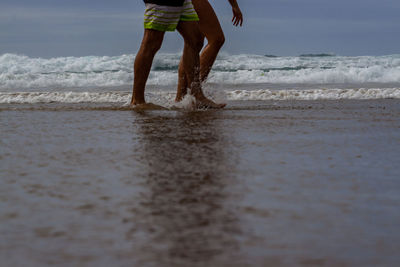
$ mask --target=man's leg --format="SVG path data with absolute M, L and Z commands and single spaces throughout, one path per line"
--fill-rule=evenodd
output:
M 162 43 L 165 32 L 155 30 L 145 29 L 145 30 L 141 46 L 136 56 L 134 64 L 134 77 L 133 92 L 131 101 L 131 105 L 135 105 L 142 104 L 146 103 L 144 95 L 145 87 L 150 71 L 152 65 L 153 59 L 156 53 L 160 48 Z
M 208 1 L 192 0 L 195 9 L 200 19 L 199 24 L 200 30 L 203 34 L 207 40 L 207 46 L 203 50 L 200 56 L 200 79 L 203 83 L 207 78 L 219 52 L 225 41 L 224 34 L 214 10 Z
M 201 84 L 199 75 L 200 69 L 200 59 L 199 54 L 201 49 L 203 45 L 203 36 L 200 31 L 197 21 L 180 21 L 178 25 L 177 29 L 184 39 L 185 43 L 182 58 L 182 64 L 186 75 L 186 81 L 189 86 L 192 94 L 196 99 L 198 107 L 213 108 L 222 108 L 227 104 L 217 104 L 205 97 L 203 93 L 201 88 Z
M 187 93 L 188 83 L 186 78 L 186 74 L 182 58 L 181 58 L 178 71 L 178 81 L 177 92 L 175 100 L 176 101 L 178 102 L 182 100 L 183 98 Z
M 200 20 L 199 23 L 199 28 L 204 37 L 207 39 L 207 45 L 201 53 L 200 58 L 200 80 L 202 83 L 206 80 L 215 61 L 219 51 L 223 45 L 225 41 L 224 33 L 223 32 L 218 19 L 212 7 L 208 1 L 198 0 L 192 0 L 192 3 Z M 176 101 L 180 101 L 187 92 L 188 85 L 185 78 L 183 65 L 182 60 L 179 66 L 179 82 L 178 84 Z

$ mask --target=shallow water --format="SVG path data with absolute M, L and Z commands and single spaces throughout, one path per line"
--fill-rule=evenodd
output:
M 5 266 L 43 266 L 56 264 L 62 266 L 241 266 L 252 264 L 258 266 L 291 266 L 295 265 L 394 266 L 399 262 L 400 234 L 398 230 L 400 195 L 398 168 L 400 161 L 400 100 L 340 101 L 230 101 L 227 110 L 190 112 L 177 110 L 136 112 L 113 104 L 66 104 L 54 103 L 30 105 L 1 104 L 0 113 L 0 159 L 1 169 L 0 192 L 0 259 Z

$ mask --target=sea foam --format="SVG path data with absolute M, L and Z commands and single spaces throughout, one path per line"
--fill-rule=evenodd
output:
M 400 84 L 400 55 L 383 56 L 345 57 L 338 56 L 322 57 L 269 57 L 257 55 L 232 55 L 222 54 L 216 61 L 208 81 L 212 83 L 225 84 L 259 84 L 263 83 L 284 84 L 321 84 L 328 83 L 332 84 L 347 83 L 361 84 L 366 83 L 389 83 Z M 133 78 L 133 62 L 136 55 L 125 55 L 110 57 L 106 56 L 62 57 L 46 59 L 40 58 L 31 58 L 23 55 L 5 54 L 0 56 L 0 91 L 14 91 L 23 89 L 42 88 L 66 88 L 108 86 L 127 86 L 132 84 Z M 180 59 L 180 54 L 164 54 L 160 53 L 155 58 L 147 85 L 177 85 L 177 71 Z
M 271 100 L 333 100 L 356 99 L 400 99 L 400 88 L 379 88 L 373 89 L 370 88 L 366 89 L 320 89 L 298 90 L 271 90 L 267 89 L 251 90 L 244 90 L 224 91 L 225 99 L 229 101 Z M 111 92 L 28 92 L 0 93 L 0 104 L 46 103 L 115 103 L 128 104 L 131 97 L 131 92 L 119 91 Z M 175 92 L 156 92 L 146 93 L 146 97 L 148 101 L 164 105 L 172 105 L 175 96 Z

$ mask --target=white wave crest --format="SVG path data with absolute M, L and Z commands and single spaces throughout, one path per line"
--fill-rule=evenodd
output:
M 354 99 L 400 99 L 400 88 L 388 88 L 380 89 L 321 89 L 299 90 L 271 90 L 267 89 L 253 90 L 245 90 L 225 91 L 226 100 L 234 101 L 243 100 L 241 101 L 256 100 L 331 100 Z M 54 103 L 122 103 L 126 104 L 130 102 L 131 92 L 113 92 L 27 92 L 5 93 L 0 93 L 0 104 L 15 104 Z M 175 94 L 175 92 L 161 92 L 147 93 L 146 96 L 149 101 L 161 104 L 172 105 Z
M 229 55 L 223 54 L 216 61 L 208 82 L 223 84 L 257 84 L 264 83 L 295 84 L 354 83 L 358 84 L 367 83 L 400 83 L 400 55 L 373 57 L 374 56 L 356 57 L 280 57 L 274 58 L 255 55 Z M 133 67 L 134 55 L 124 55 L 112 57 L 103 56 L 71 57 L 63 57 L 47 59 L 10 54 L 0 55 L 0 89 L 11 91 L 16 89 L 33 88 L 65 88 L 107 86 L 124 86 L 131 85 L 133 80 Z M 148 81 L 148 85 L 177 85 L 177 71 L 181 54 L 158 54 L 153 63 L 153 68 Z
M 0 93 L 0 104 L 12 104 L 35 103 L 101 103 L 123 103 L 129 101 L 131 96 L 130 92 L 18 92 L 14 93 Z
M 400 88 L 385 88 L 383 89 L 321 89 L 299 90 L 238 90 L 227 92 L 228 98 L 230 100 L 333 100 L 356 99 L 362 100 L 371 99 L 400 99 Z

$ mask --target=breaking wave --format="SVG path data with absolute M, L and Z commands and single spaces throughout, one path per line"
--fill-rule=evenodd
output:
M 355 99 L 400 99 L 400 88 L 369 89 L 320 89 L 298 90 L 271 90 L 267 89 L 253 90 L 242 90 L 224 91 L 225 99 L 232 101 L 243 100 L 332 100 Z M 131 92 L 119 91 L 112 92 L 26 92 L 0 93 L 0 104 L 46 103 L 121 103 L 125 104 L 130 102 Z M 146 97 L 151 101 L 159 102 L 173 101 L 176 92 L 159 92 L 146 93 Z
M 400 55 L 382 56 L 344 57 L 331 55 L 327 56 L 304 55 L 296 57 L 274 57 L 258 55 L 231 55 L 223 54 L 218 57 L 210 76 L 209 82 L 223 84 L 259 84 L 263 83 L 284 84 L 321 84 L 328 83 L 332 84 L 347 83 L 361 84 L 366 83 L 389 83 L 400 84 Z M 3 54 L 0 58 L 0 91 L 13 91 L 30 88 L 67 88 L 105 86 L 124 86 L 131 85 L 133 78 L 132 67 L 135 55 L 124 55 L 112 57 L 107 56 L 61 57 L 48 59 L 40 58 L 32 58 L 23 55 Z M 152 71 L 148 81 L 148 85 L 177 85 L 177 71 L 180 59 L 180 54 L 160 54 L 155 57 Z

